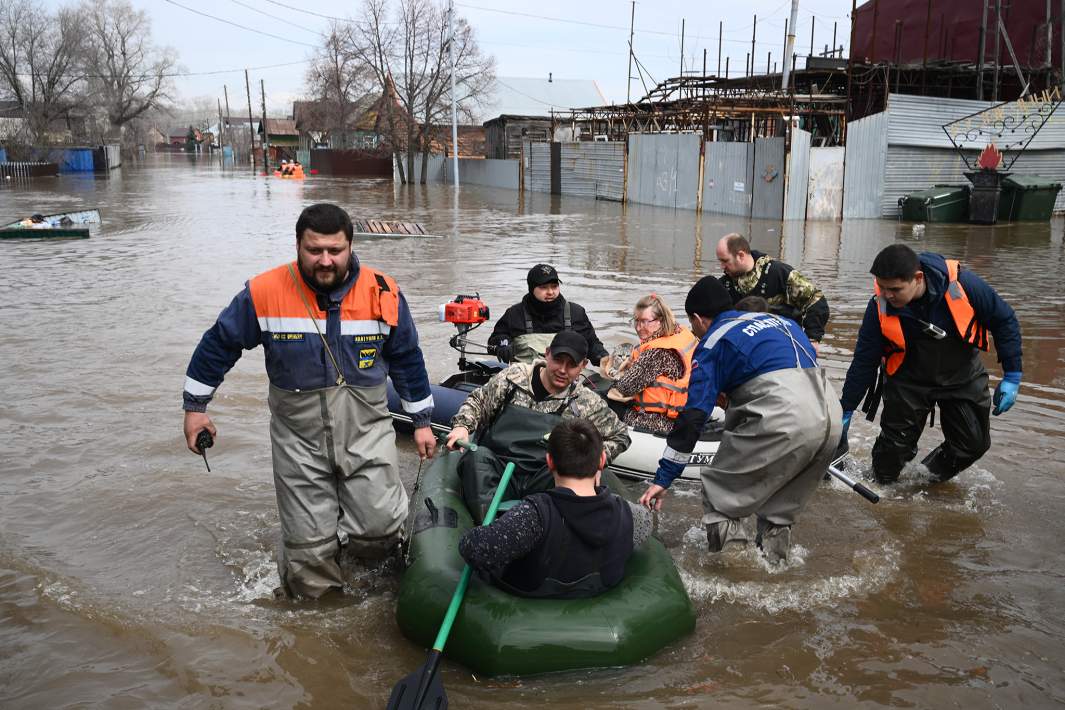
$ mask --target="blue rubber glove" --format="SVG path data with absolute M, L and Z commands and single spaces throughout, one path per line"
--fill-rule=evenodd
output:
M 1009 410 L 1015 402 L 1018 394 L 1022 373 L 1020 372 L 1006 372 L 996 389 L 993 398 L 994 407 L 993 414 L 997 416 Z
M 848 435 L 849 428 L 853 414 L 853 411 L 844 411 L 842 419 L 842 431 L 841 438 L 846 439 Z

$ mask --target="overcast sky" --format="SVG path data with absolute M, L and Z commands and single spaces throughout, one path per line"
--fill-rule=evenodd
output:
M 154 41 L 178 50 L 183 71 L 199 75 L 175 78 L 179 98 L 223 97 L 223 84 L 228 85 L 231 111 L 247 112 L 243 67 L 250 67 L 254 108 L 259 113 L 258 84 L 264 79 L 270 114 L 290 113 L 292 99 L 304 97 L 304 75 L 313 47 L 331 21 L 319 15 L 345 17 L 357 14 L 362 2 L 345 3 L 315 0 L 131 0 L 151 16 Z M 468 19 L 484 52 L 494 56 L 499 77 L 553 77 L 595 80 L 609 101 L 626 100 L 627 40 L 632 3 L 619 0 L 559 1 L 476 0 L 456 3 L 457 12 Z M 777 62 L 783 54 L 784 24 L 790 13 L 791 0 L 748 0 L 744 2 L 684 2 L 677 0 L 636 2 L 634 47 L 638 58 L 654 81 L 679 74 L 681 63 L 681 22 L 685 20 L 685 70 L 702 71 L 703 49 L 707 49 L 707 73 L 717 70 L 718 22 L 724 21 L 723 56 L 731 57 L 730 75 L 741 74 L 751 45 L 752 15 L 758 14 L 755 71 L 765 73 L 768 51 Z M 796 46 L 800 56 L 809 52 L 812 21 L 817 53 L 832 42 L 833 22 L 838 23 L 836 44 L 849 45 L 850 0 L 800 0 Z M 638 78 L 632 84 L 633 100 L 645 93 Z M 291 41 L 264 36 L 251 30 L 277 35 Z M 215 16 L 212 20 L 195 12 Z M 242 29 L 223 20 L 252 29 Z

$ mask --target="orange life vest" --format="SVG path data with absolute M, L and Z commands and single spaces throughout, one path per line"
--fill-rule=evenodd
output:
M 324 333 L 327 313 L 319 308 L 315 293 L 299 275 L 298 263 L 292 262 L 258 275 L 249 281 L 249 289 L 261 327 L 264 332 L 277 332 L 296 331 L 316 333 L 308 314 L 308 304 Z M 343 335 L 357 335 L 379 331 L 374 324 L 382 322 L 392 327 L 398 326 L 399 288 L 392 278 L 360 263 L 358 277 L 341 303 L 340 316 Z M 290 265 L 297 278 L 291 278 Z
M 672 379 L 660 374 L 653 383 L 634 396 L 635 407 L 641 412 L 663 414 L 671 419 L 675 419 L 686 404 L 694 351 L 699 341 L 688 329 L 682 328 L 673 335 L 656 338 L 640 345 L 634 349 L 631 358 L 633 362 L 637 361 L 641 354 L 651 349 L 675 350 L 682 358 L 684 371 L 680 378 Z
M 948 271 L 948 282 L 945 297 L 957 330 L 963 339 L 981 350 L 987 351 L 989 346 L 988 336 L 986 327 L 978 322 L 975 312 L 962 285 L 958 279 L 959 261 L 947 259 L 946 263 Z M 879 321 L 882 334 L 891 344 L 885 355 L 887 375 L 893 375 L 901 366 L 905 358 L 906 346 L 900 316 L 888 314 L 888 302 L 881 292 L 874 278 L 874 290 L 877 301 Z

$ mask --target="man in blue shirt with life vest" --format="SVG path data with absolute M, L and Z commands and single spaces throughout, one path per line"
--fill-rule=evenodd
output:
M 281 584 L 278 594 L 316 598 L 342 587 L 338 557 L 342 547 L 355 557 L 381 555 L 399 544 L 409 501 L 399 476 L 395 436 L 387 406 L 386 377 L 391 377 L 405 410 L 414 421 L 414 439 L 422 458 L 431 458 L 435 442 L 430 426 L 433 400 L 415 327 L 404 296 L 392 278 L 361 263 L 352 251 L 353 224 L 345 211 L 332 204 L 315 204 L 303 210 L 296 224 L 297 259 L 250 279 L 199 342 L 188 367 L 184 391 L 184 433 L 189 450 L 201 454 L 197 438 L 203 430 L 217 434 L 206 408 L 224 377 L 244 351 L 262 344 L 270 383 L 269 398 L 273 469 L 282 536 L 278 565 Z
M 937 483 L 948 480 L 980 458 L 990 447 L 989 413 L 992 406 L 987 373 L 978 352 L 988 350 L 990 332 L 1005 373 L 993 397 L 995 416 L 1007 411 L 1016 400 L 1022 373 L 1021 330 L 1012 308 L 981 277 L 936 253 L 917 254 L 903 243 L 884 248 L 873 261 L 874 295 L 867 306 L 843 389 L 844 431 L 864 394 L 871 392 L 864 409 L 872 421 L 881 395 L 884 403 L 880 432 L 872 451 L 873 472 L 878 483 L 885 484 L 896 482 L 904 465 L 916 456 L 918 441 L 934 407 L 939 406 L 944 442 L 922 460 Z
M 669 437 L 654 480 L 639 502 L 657 509 L 674 479 L 680 474 L 720 393 L 729 395 L 722 440 L 710 466 L 702 468 L 704 522 L 710 552 L 719 552 L 728 541 L 745 541 L 739 521 L 748 515 L 757 514 L 757 543 L 770 563 L 786 562 L 790 545 L 790 530 L 817 487 L 831 461 L 841 433 L 841 412 L 834 390 L 817 362 L 815 349 L 799 324 L 783 316 L 733 310 L 731 296 L 717 278 L 708 275 L 694 285 L 686 298 L 685 309 L 700 346 L 695 349 L 687 403 Z

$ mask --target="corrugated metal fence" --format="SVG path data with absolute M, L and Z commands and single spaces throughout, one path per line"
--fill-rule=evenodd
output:
M 811 133 L 794 127 L 792 131 L 791 150 L 787 160 L 788 164 L 787 169 L 783 220 L 804 220 L 806 216 L 808 188 L 810 169 Z
M 624 199 L 625 165 L 625 145 L 621 142 L 569 142 L 561 144 L 561 194 L 620 201 Z
M 56 163 L 33 161 L 18 161 L 14 162 L 0 162 L 0 178 L 5 180 L 9 178 L 16 179 L 35 177 L 56 176 L 59 172 L 59 167 Z
M 629 134 L 627 199 L 632 202 L 685 209 L 696 209 L 698 202 L 700 171 L 700 150 L 701 136 L 696 134 Z
M 887 132 L 888 114 L 884 112 L 868 116 L 848 124 L 845 158 L 843 205 L 843 219 L 879 217 L 881 199 L 884 191 L 883 176 L 887 150 Z
M 551 193 L 551 144 L 547 142 L 538 142 L 524 141 L 523 160 L 524 187 L 527 191 Z

